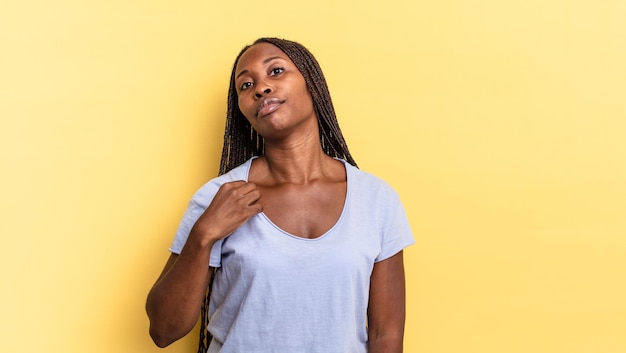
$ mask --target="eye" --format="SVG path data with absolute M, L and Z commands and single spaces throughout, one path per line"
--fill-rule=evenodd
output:
M 252 82 L 248 82 L 250 81 L 246 82 L 245 81 L 242 85 L 241 83 L 240 89 L 243 90 L 244 90 L 252 86 Z
M 273 76 L 281 74 L 283 71 L 284 73 L 284 68 L 278 67 L 274 68 L 273 67 L 270 71 L 270 76 Z

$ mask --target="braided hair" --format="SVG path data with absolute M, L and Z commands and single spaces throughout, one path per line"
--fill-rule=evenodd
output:
M 326 154 L 332 157 L 340 158 L 356 167 L 356 163 L 352 157 L 339 127 L 327 84 L 319 64 L 312 54 L 301 44 L 287 40 L 275 38 L 260 38 L 252 44 L 265 43 L 273 44 L 284 52 L 292 61 L 303 76 L 312 98 L 314 110 L 318 119 L 321 147 Z M 224 137 L 224 142 L 219 172 L 221 176 L 255 155 L 262 155 L 264 151 L 264 139 L 252 127 L 238 107 L 238 99 L 235 82 L 235 72 L 238 61 L 245 51 L 251 47 L 250 45 L 243 48 L 236 58 L 231 75 L 230 84 L 228 93 L 227 116 Z M 213 337 L 208 330 L 210 293 L 215 272 L 213 272 L 201 309 L 201 324 L 198 348 L 198 353 L 206 352 Z
M 239 60 L 245 51 L 255 44 L 262 43 L 270 43 L 282 50 L 293 62 L 303 76 L 312 98 L 314 110 L 318 119 L 321 146 L 324 152 L 331 157 L 340 158 L 353 165 L 357 166 L 350 153 L 339 126 L 326 81 L 319 64 L 310 51 L 297 42 L 275 38 L 260 38 L 251 45 L 244 47 L 238 55 L 233 66 L 228 94 L 227 113 L 223 147 L 219 171 L 220 175 L 226 173 L 255 155 L 262 155 L 264 151 L 264 139 L 252 127 L 238 107 L 238 99 L 235 81 L 235 71 Z

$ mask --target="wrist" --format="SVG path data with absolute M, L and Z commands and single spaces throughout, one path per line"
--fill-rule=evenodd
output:
M 214 243 L 220 239 L 221 239 L 220 234 L 210 229 L 203 227 L 198 227 L 196 224 L 191 230 L 188 238 L 187 243 L 191 242 L 197 248 L 210 250 Z

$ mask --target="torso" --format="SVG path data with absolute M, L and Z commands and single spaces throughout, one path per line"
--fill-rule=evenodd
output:
M 324 234 L 336 224 L 340 217 L 345 203 L 347 187 L 345 167 L 342 162 L 333 159 L 329 164 L 330 168 L 325 169 L 323 175 L 303 184 L 298 184 L 286 182 L 279 182 L 272 178 L 263 159 L 259 158 L 252 163 L 248 181 L 256 184 L 261 194 L 260 202 L 263 206 L 263 213 L 279 228 L 295 236 L 311 239 L 319 237 Z

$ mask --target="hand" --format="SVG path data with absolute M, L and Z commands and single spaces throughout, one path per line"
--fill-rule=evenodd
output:
M 262 205 L 257 202 L 260 197 L 260 193 L 255 184 L 242 181 L 234 181 L 222 185 L 209 206 L 196 222 L 191 231 L 190 236 L 197 236 L 204 240 L 209 240 L 216 241 L 229 235 L 249 219 L 256 214 L 262 212 Z

